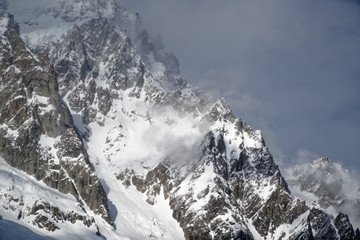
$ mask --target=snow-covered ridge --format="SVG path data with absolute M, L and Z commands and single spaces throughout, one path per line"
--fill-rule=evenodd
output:
M 294 195 L 306 200 L 310 203 L 315 202 L 325 209 L 334 216 L 341 212 L 346 212 L 356 228 L 360 226 L 360 180 L 348 170 L 343 168 L 339 163 L 332 162 L 328 157 L 323 157 L 309 163 L 296 165 L 286 170 L 284 174 L 291 190 Z
M 51 41 L 56 41 L 75 24 L 79 25 L 91 19 L 99 17 L 113 17 L 117 11 L 113 0 L 91 0 L 87 1 L 77 0 L 61 0 L 63 1 L 51 0 L 23 1 L 19 0 L 11 0 L 10 2 L 6 3 L 7 11 L 14 15 L 21 27 L 21 35 L 25 42 L 31 47 Z
M 51 67 L 44 56 L 35 57 L 26 47 L 17 32 L 14 24 L 8 26 L 7 31 L 0 43 L 1 61 L 1 85 L 0 128 L 1 156 L 13 167 L 19 169 L 45 183 L 50 187 L 66 194 L 71 194 L 79 205 L 81 214 L 73 211 L 67 212 L 65 205 L 57 206 L 42 200 L 32 202 L 27 199 L 30 205 L 17 216 L 19 220 L 23 213 L 34 220 L 26 222 L 51 231 L 59 230 L 56 221 L 71 221 L 70 225 L 78 221 L 85 226 L 95 225 L 89 232 L 97 229 L 94 218 L 108 226 L 105 220 L 110 221 L 107 208 L 107 200 L 103 189 L 94 173 L 85 149 L 74 128 L 71 117 L 58 92 L 57 83 Z M 22 206 L 27 204 L 20 201 L 21 196 L 15 196 L 15 200 L 10 196 L 8 201 L 4 202 L 3 207 L 10 210 L 14 201 Z M 104 219 L 99 218 L 102 213 Z M 36 187 L 37 191 L 42 190 Z
M 6 5 L 8 9 L 15 17 L 20 25 L 21 31 L 21 36 L 30 48 L 49 43 L 58 41 L 61 37 L 75 25 L 79 26 L 85 22 L 95 18 L 107 18 L 111 25 L 118 26 L 126 30 L 128 36 L 136 48 L 138 53 L 146 64 L 148 69 L 154 77 L 154 80 L 160 83 L 167 89 L 174 89 L 174 84 L 177 87 L 184 87 L 188 86 L 187 82 L 181 77 L 179 69 L 179 64 L 176 58 L 170 53 L 165 51 L 159 41 L 153 41 L 142 25 L 141 20 L 138 14 L 134 14 L 127 11 L 113 0 L 93 0 L 89 1 L 75 0 L 64 0 L 60 1 L 52 0 L 35 0 L 24 2 L 20 0 L 13 0 Z
M 84 211 L 94 219 L 102 236 L 109 239 L 232 239 L 250 238 L 289 239 L 303 235 L 320 238 L 325 236 L 339 238 L 340 228 L 338 222 L 343 222 L 345 227 L 351 226 L 345 217 L 340 216 L 337 223 L 319 208 L 308 205 L 291 195 L 283 178 L 259 131 L 255 131 L 233 115 L 230 108 L 224 99 L 214 102 L 200 91 L 192 87 L 180 76 L 176 59 L 157 43 L 152 41 L 141 26 L 137 15 L 128 13 L 110 1 L 44 1 L 44 6 L 39 5 L 40 1 L 19 6 L 20 0 L 9 3 L 20 16 L 20 23 L 25 30 L 22 36 L 36 53 L 48 55 L 47 63 L 55 67 L 47 69 L 56 74 L 59 90 L 54 84 L 55 96 L 60 92 L 63 111 L 71 114 L 66 125 L 71 127 L 71 138 L 63 138 L 45 129 L 34 141 L 49 155 L 59 156 L 46 161 L 61 164 L 64 152 L 63 165 L 69 169 L 77 169 L 78 153 L 82 151 L 85 169 L 91 171 L 89 175 L 76 179 L 78 173 L 72 173 L 77 181 L 85 184 L 82 193 L 86 197 L 92 186 L 100 181 L 105 193 L 112 225 L 106 222 L 84 205 Z M 41 119 L 57 113 L 59 106 L 46 107 L 51 102 L 40 94 L 28 98 L 27 105 L 36 108 Z M 77 225 L 70 225 L 71 231 L 78 231 Z M 61 234 L 63 225 L 59 225 L 57 234 Z M 45 174 L 54 173 L 56 169 L 49 169 Z M 94 237 L 98 229 L 91 228 Z M 61 139 L 64 144 L 58 148 L 58 143 Z

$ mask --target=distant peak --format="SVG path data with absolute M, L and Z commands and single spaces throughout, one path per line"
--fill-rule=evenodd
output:
M 14 17 L 14 16 L 8 13 L 4 13 L 0 18 L 0 35 L 3 35 L 8 28 L 10 27 L 14 29 L 19 33 L 19 25 L 15 22 Z
M 320 161 L 326 163 L 330 163 L 331 162 L 328 156 L 324 156 L 322 157 L 321 157 Z
M 324 165 L 328 165 L 332 164 L 332 162 L 329 158 L 328 156 L 322 156 L 321 158 L 314 160 L 313 160 L 312 164 L 315 165 L 323 164 Z
M 231 121 L 235 120 L 235 118 L 225 98 L 221 98 L 216 102 L 215 102 L 206 115 L 208 120 L 211 122 L 214 122 L 221 119 L 227 119 Z
M 228 103 L 225 98 L 221 97 L 215 104 L 214 107 L 217 107 L 218 111 L 225 113 L 230 113 L 231 111 L 231 109 Z
M 64 21 L 69 22 L 73 22 L 79 20 L 95 17 L 105 17 L 114 14 L 115 8 L 115 2 L 112 0 L 89 0 L 85 1 L 81 0 L 62 0 L 50 10 L 54 18 L 61 17 Z

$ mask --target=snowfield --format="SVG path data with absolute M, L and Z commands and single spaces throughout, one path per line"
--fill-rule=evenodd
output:
M 34 1 L 10 0 L 8 10 L 14 14 L 21 28 L 21 36 L 28 47 L 27 51 L 45 51 L 50 57 L 43 61 L 49 61 L 59 86 L 54 87 L 61 97 L 61 105 L 69 118 L 66 127 L 75 134 L 69 141 L 73 141 L 78 145 L 63 149 L 58 146 L 64 136 L 51 137 L 44 131 L 39 135 L 35 145 L 47 159 L 46 177 L 53 178 L 66 165 L 61 161 L 74 163 L 73 168 L 80 167 L 75 177 L 64 176 L 59 180 L 67 179 L 75 187 L 74 178 L 86 170 L 90 172 L 88 179 L 82 178 L 86 186 L 83 194 L 64 194 L 20 170 L 12 167 L 0 156 L 0 224 L 0 239 L 41 239 L 54 239 L 169 240 L 221 238 L 228 239 L 244 236 L 256 239 L 289 239 L 305 232 L 317 221 L 323 221 L 335 232 L 333 236 L 341 237 L 333 221 L 340 210 L 329 203 L 325 208 L 321 199 L 323 186 L 335 186 L 333 178 L 340 183 L 342 189 L 334 201 L 339 206 L 345 203 L 349 206 L 348 201 L 360 201 L 359 192 L 349 190 L 359 188 L 339 165 L 329 166 L 321 161 L 309 166 L 298 166 L 288 171 L 291 194 L 259 130 L 253 130 L 244 122 L 234 116 L 225 99 L 215 101 L 186 82 L 180 75 L 176 59 L 152 42 L 140 22 L 138 14 L 129 13 L 111 0 L 91 0 L 87 1 L 71 0 L 42 0 Z M 58 106 L 50 105 L 51 97 L 34 95 L 24 101 L 42 116 L 54 117 Z M 95 199 L 104 199 L 101 206 L 108 204 L 109 222 L 107 212 L 105 217 L 84 200 L 94 192 L 99 193 Z M 9 123 L 1 123 L 0 135 L 12 140 L 19 136 L 18 130 L 11 129 Z M 0 20 L 0 35 L 3 35 L 9 22 L 5 18 Z M 4 70 L 5 74 L 11 71 L 21 74 L 20 70 L 13 67 Z M 324 230 L 320 228 L 311 230 L 314 236 Z M 62 154 L 66 149 L 70 152 L 62 161 Z M 97 191 L 89 190 L 90 186 L 98 186 Z M 324 207 L 333 217 L 321 211 Z M 8 101 L 21 100 L 21 96 Z M 305 182 L 309 190 L 300 185 Z M 358 219 L 350 214 L 356 224 Z M 314 211 L 323 217 L 318 219 Z M 319 169 L 323 170 L 322 174 L 317 174 Z

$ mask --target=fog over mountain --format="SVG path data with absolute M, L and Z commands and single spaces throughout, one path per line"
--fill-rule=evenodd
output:
M 233 111 L 257 129 L 261 129 L 277 160 L 287 163 L 291 163 L 305 152 L 317 157 L 306 159 L 310 161 L 325 155 L 351 169 L 355 168 L 359 170 L 360 120 L 360 1 L 320 0 L 291 1 L 281 0 L 259 1 L 219 1 L 215 0 L 183 1 L 168 0 L 140 1 L 120 0 L 121 4 L 135 12 L 139 12 L 145 24 L 153 35 L 160 34 L 166 48 L 178 57 L 182 74 L 194 84 L 210 92 L 217 97 L 221 96 L 227 98 Z
M 262 2 L 220 3 L 213 1 L 192 3 L 159 2 L 149 3 L 133 2 L 129 5 L 116 0 L 0 0 L 0 239 L 57 239 L 62 240 L 97 239 L 122 240 L 126 239 L 191 240 L 231 239 L 242 240 L 311 240 L 315 239 L 360 240 L 360 212 L 351 210 L 360 206 L 360 183 L 356 171 L 350 171 L 326 157 L 319 158 L 313 136 L 323 137 L 320 131 L 304 120 L 301 105 L 290 101 L 298 101 L 308 103 L 308 120 L 317 119 L 315 113 L 325 115 L 343 105 L 334 102 L 347 96 L 354 101 L 352 91 L 346 92 L 353 78 L 347 78 L 339 96 L 330 96 L 326 105 L 322 94 L 315 99 L 313 95 L 324 80 L 320 74 L 328 75 L 330 94 L 334 83 L 338 67 L 346 65 L 350 77 L 357 73 L 349 70 L 357 64 L 357 58 L 349 49 L 358 50 L 355 40 L 358 31 L 352 31 L 354 17 L 343 17 L 337 30 L 348 20 L 350 28 L 339 40 L 343 49 L 334 48 L 326 55 L 329 45 L 321 36 L 325 33 L 332 33 L 335 22 L 325 18 L 337 4 L 331 5 L 319 19 L 301 3 L 280 1 L 273 4 Z M 170 39 L 148 33 L 146 23 L 152 31 L 169 27 L 176 38 L 174 51 L 183 49 L 184 56 L 189 53 L 196 58 L 181 61 L 199 71 L 190 77 L 181 75 L 178 58 L 164 47 Z M 328 56 L 338 56 L 349 53 L 350 59 L 332 68 Z M 301 136 L 288 132 L 283 137 L 277 126 L 303 131 L 307 138 L 300 144 Z M 126 9 L 124 5 L 130 8 L 148 9 L 143 17 Z M 318 75 L 319 83 L 311 78 L 311 69 L 323 69 Z M 330 28 L 310 36 L 306 29 L 320 29 L 325 26 Z M 278 119 L 282 109 L 288 110 L 294 107 L 300 108 L 288 112 L 289 116 Z M 351 131 L 347 142 L 338 143 L 339 147 L 354 144 Z M 223 30 L 233 27 L 235 43 Z M 294 139 L 297 151 L 283 149 Z M 310 18 L 292 11 L 293 7 L 309 13 Z M 176 25 L 172 22 L 176 17 L 188 23 Z M 162 23 L 157 26 L 152 18 L 157 14 Z M 196 34 L 203 36 L 202 45 L 196 41 Z M 240 9 L 244 19 L 233 18 Z M 196 87 L 192 83 L 203 85 L 210 93 Z M 357 11 L 345 3 L 343 10 Z M 329 132 L 336 134 L 339 129 L 327 128 Z M 314 83 L 314 90 L 307 86 L 311 79 Z M 331 121 L 323 118 L 324 128 Z M 283 22 L 283 15 L 288 16 L 289 21 Z M 274 73 L 280 78 L 267 78 Z M 319 56 L 309 53 L 319 50 Z M 251 121 L 258 130 L 246 123 Z M 238 27 L 245 27 L 240 35 Z M 300 45 L 305 52 L 297 52 Z M 214 19 L 207 19 L 209 12 Z M 294 70 L 299 68 L 304 75 Z

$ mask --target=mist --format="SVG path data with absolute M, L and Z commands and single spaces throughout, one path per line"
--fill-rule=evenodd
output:
M 291 168 L 287 169 L 283 173 L 289 184 L 290 189 L 293 195 L 305 200 L 310 204 L 315 201 L 329 213 L 336 217 L 339 212 L 347 213 L 355 229 L 360 226 L 360 174 L 355 170 L 350 171 L 345 169 L 337 163 L 332 162 L 325 158 L 314 161 L 310 164 L 307 163 L 309 157 L 315 157 L 310 153 L 305 151 L 297 152 L 297 160 L 304 163 Z
M 319 156 L 326 155 L 334 161 L 342 162 L 347 168 L 359 168 L 358 162 L 360 139 L 360 5 L 359 1 L 321 0 L 288 1 L 284 0 L 256 1 L 245 0 L 239 1 L 231 0 L 227 1 L 207 0 L 191 1 L 187 0 L 181 1 L 169 0 L 139 1 L 121 0 L 120 3 L 131 11 L 138 12 L 150 33 L 154 35 L 161 34 L 166 49 L 174 53 L 179 60 L 182 73 L 191 84 L 196 85 L 210 93 L 214 98 L 225 97 L 236 115 L 244 120 L 254 128 L 261 130 L 268 146 L 278 162 L 292 163 L 296 161 L 297 151 L 305 150 Z

